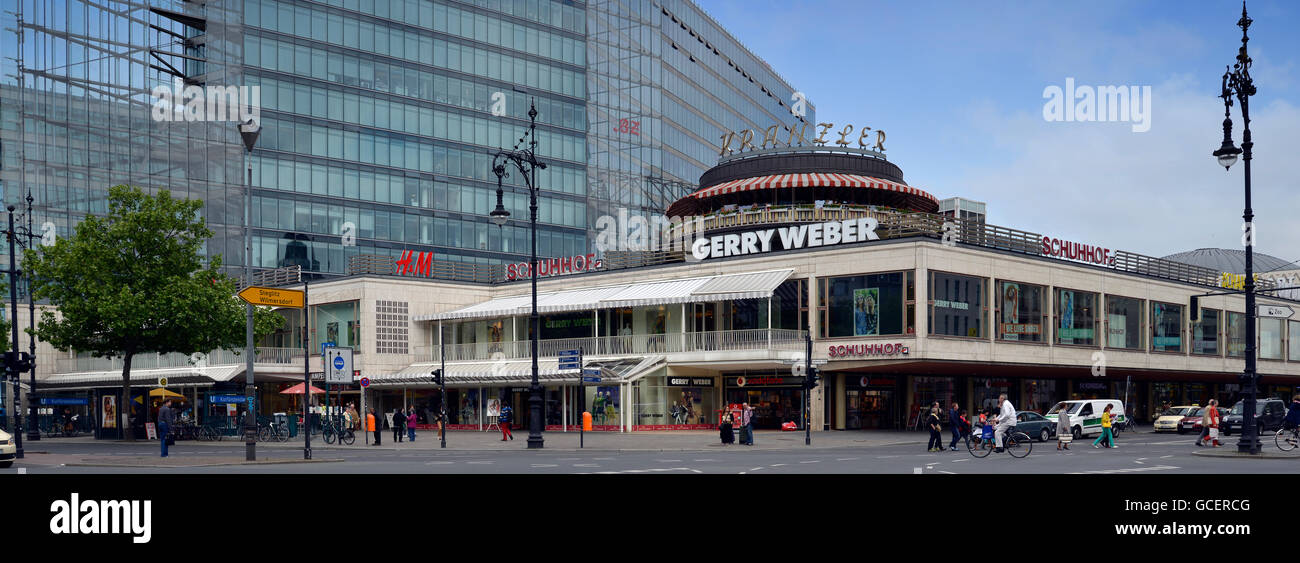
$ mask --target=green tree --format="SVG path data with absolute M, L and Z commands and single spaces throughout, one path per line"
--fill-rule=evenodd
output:
M 213 235 L 199 213 L 202 201 L 173 199 L 166 189 L 151 197 L 135 186 L 113 186 L 109 191 L 109 214 L 105 217 L 87 216 L 71 237 L 62 238 L 53 246 L 25 254 L 26 269 L 34 273 L 34 296 L 49 299 L 61 315 L 44 312 L 35 333 L 58 349 L 85 351 L 96 357 L 120 357 L 123 361 L 121 402 L 119 406 L 126 439 L 134 439 L 129 413 L 131 363 L 135 354 L 207 352 L 219 348 L 242 350 L 245 344 L 245 308 L 236 295 L 236 281 L 220 271 L 221 256 L 214 256 L 204 268 L 201 252 L 205 240 Z M 284 318 L 269 310 L 258 308 L 255 315 L 255 337 L 260 338 L 279 327 Z

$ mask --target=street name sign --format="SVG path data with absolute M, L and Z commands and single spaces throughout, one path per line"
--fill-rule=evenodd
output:
M 238 296 L 248 303 L 255 305 L 280 307 L 303 308 L 305 301 L 304 291 L 250 286 L 239 292 Z
M 1287 306 L 1259 305 L 1257 308 L 1259 317 L 1272 318 L 1282 318 L 1284 319 L 1292 317 L 1294 313 L 1293 309 Z

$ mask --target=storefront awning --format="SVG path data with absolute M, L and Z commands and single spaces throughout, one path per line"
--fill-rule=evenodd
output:
M 133 370 L 130 376 L 131 386 L 156 385 L 158 378 L 164 376 L 177 385 L 209 385 L 213 383 L 229 381 L 244 372 L 244 366 L 240 365 L 201 368 L 151 369 Z M 78 390 L 111 387 L 120 387 L 122 382 L 122 373 L 118 371 L 92 372 L 56 374 L 37 382 L 38 389 L 45 388 L 64 390 Z
M 684 279 L 660 280 L 542 293 L 538 297 L 538 313 L 550 313 L 699 302 L 721 300 L 770 298 L 778 286 L 789 278 L 794 269 L 781 269 L 752 273 L 728 274 Z M 531 309 L 531 297 L 527 294 L 495 298 L 486 302 L 443 313 L 417 316 L 416 321 L 444 320 L 474 318 L 489 318 L 528 314 Z
M 515 385 L 531 383 L 531 360 L 511 361 L 461 362 L 446 364 L 447 385 Z M 601 370 L 602 383 L 614 384 L 635 380 L 665 364 L 665 357 L 661 355 L 587 362 L 584 367 L 588 369 L 597 368 Z M 396 373 L 370 376 L 372 386 L 433 385 L 433 380 L 431 372 L 439 367 L 439 363 L 416 363 Z M 573 370 L 559 371 L 557 359 L 539 359 L 539 382 L 575 384 L 580 382 L 580 374 Z

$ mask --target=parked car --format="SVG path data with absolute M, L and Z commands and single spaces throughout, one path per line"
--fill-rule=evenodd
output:
M 16 457 L 16 445 L 12 436 L 6 432 L 0 429 L 0 468 L 7 468 L 12 466 Z
M 1027 411 L 1021 411 L 1017 413 L 1017 422 L 1013 431 L 1022 432 L 1034 439 L 1045 442 L 1053 438 L 1056 434 L 1056 423 L 1035 412 Z
M 1102 428 L 1101 416 L 1106 405 L 1112 405 L 1112 426 L 1124 423 L 1126 419 L 1123 402 L 1117 399 L 1089 399 L 1087 400 L 1075 400 L 1059 402 L 1050 409 L 1044 417 L 1052 424 L 1054 429 L 1058 418 L 1058 414 L 1062 409 L 1066 409 L 1071 418 L 1073 438 L 1077 439 L 1091 433 L 1100 433 Z
M 1199 434 L 1202 429 L 1202 421 L 1206 407 L 1198 408 L 1194 413 L 1184 417 L 1180 422 L 1178 429 L 1179 433 L 1195 432 Z M 1230 409 L 1223 407 L 1218 408 L 1221 422 L 1228 414 Z
M 1180 424 L 1183 418 L 1190 415 L 1198 410 L 1198 406 L 1194 405 L 1187 405 L 1183 406 L 1176 406 L 1165 410 L 1153 423 L 1153 428 L 1155 432 L 1172 432 L 1180 430 Z
M 1265 399 L 1261 398 L 1256 401 L 1255 413 L 1258 431 L 1262 433 L 1279 429 L 1286 415 L 1286 405 L 1281 399 Z M 1234 429 L 1240 430 L 1244 422 L 1243 412 L 1244 408 L 1244 401 L 1239 401 L 1232 408 L 1227 416 L 1223 418 L 1221 425 L 1221 434 L 1230 435 Z

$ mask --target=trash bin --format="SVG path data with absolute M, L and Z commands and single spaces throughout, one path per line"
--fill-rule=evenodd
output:
M 291 417 L 287 417 L 288 427 L 288 436 L 292 438 L 296 437 L 298 430 L 298 417 L 294 416 L 289 416 Z

